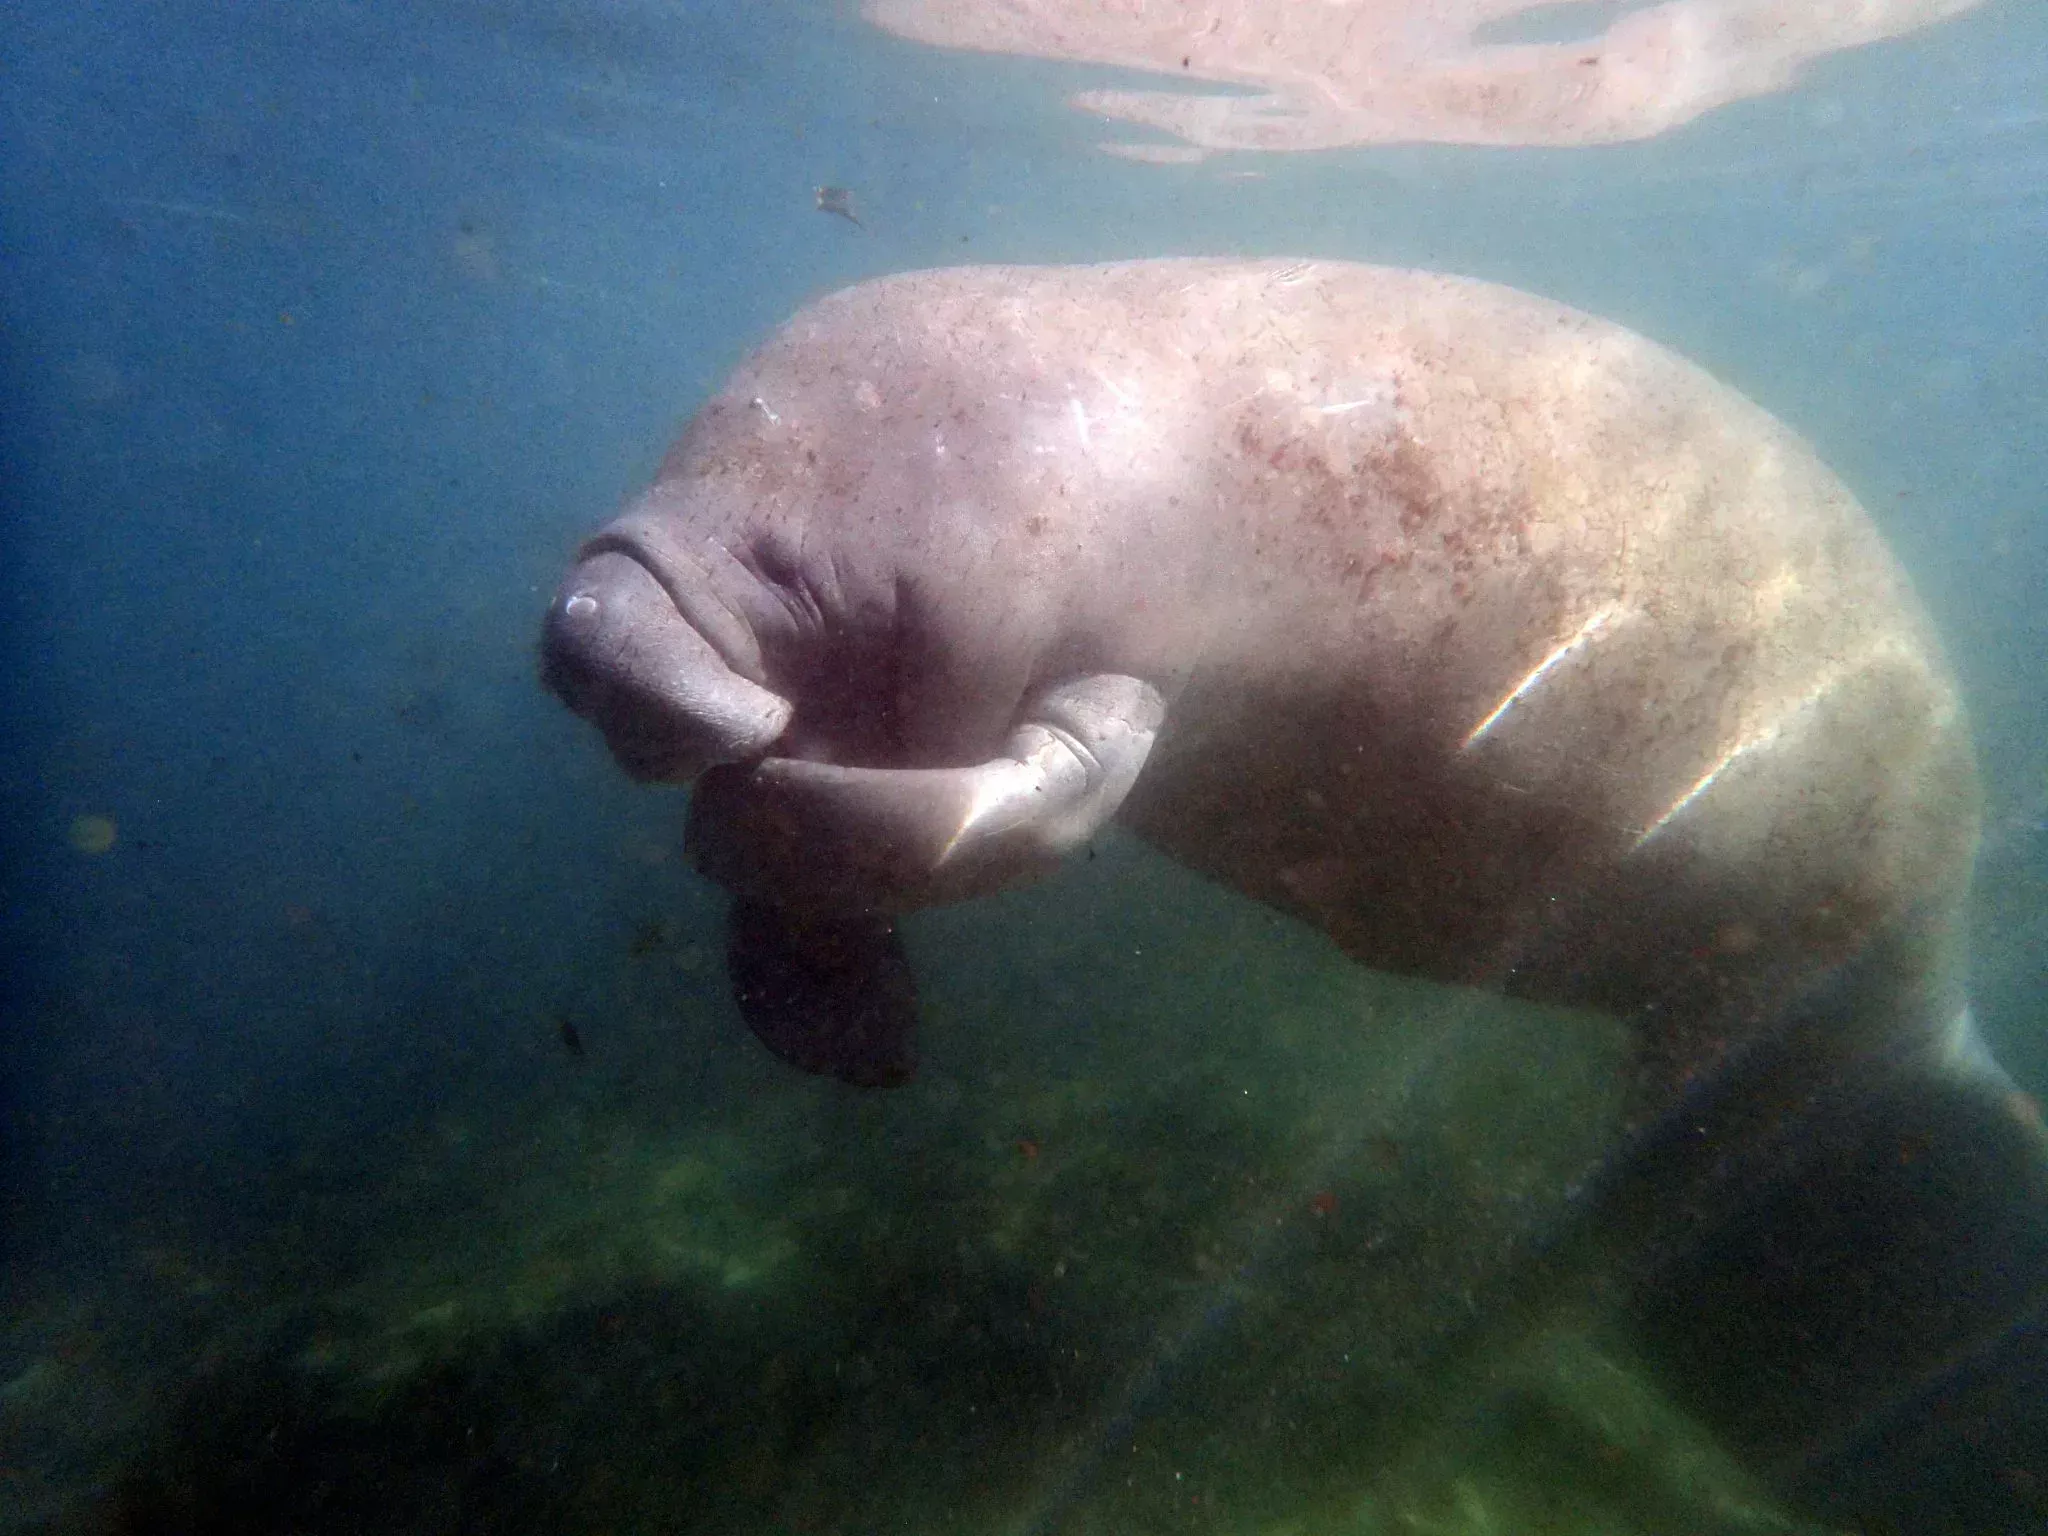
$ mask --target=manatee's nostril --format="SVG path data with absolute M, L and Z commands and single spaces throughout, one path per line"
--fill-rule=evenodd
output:
M 570 617 L 580 618 L 595 613 L 599 605 L 596 599 L 586 592 L 580 592 L 568 597 L 563 606 L 563 612 Z

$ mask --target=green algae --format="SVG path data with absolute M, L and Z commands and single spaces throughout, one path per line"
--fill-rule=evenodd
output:
M 1602 1331 L 1597 1272 L 1531 1294 L 1505 1280 L 1619 1128 L 1625 1041 L 1611 1021 L 1363 974 L 1309 936 L 1166 870 L 1146 868 L 1139 911 L 1126 874 L 937 915 L 910 934 L 925 989 L 924 1072 L 902 1091 L 868 1095 L 790 1073 L 753 1047 L 727 1012 L 590 1021 L 610 1060 L 641 1051 L 611 1079 L 583 1070 L 537 1112 L 451 1104 L 362 1208 L 411 1217 L 361 1229 L 343 1267 L 257 1355 L 207 1378 L 163 1432 L 178 1460 L 137 1477 L 139 1507 L 191 1508 L 195 1496 L 280 1529 L 341 1530 L 370 1510 L 390 1531 L 431 1530 L 448 1503 L 510 1532 L 881 1530 L 933 1536 L 1147 1531 L 1741 1536 L 1798 1531 Z M 680 1031 L 699 1080 L 664 1076 Z M 1007 943 L 1030 950 L 1030 966 L 983 963 Z

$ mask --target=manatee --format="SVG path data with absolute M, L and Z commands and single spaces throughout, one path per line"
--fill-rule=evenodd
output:
M 685 428 L 649 489 L 582 548 L 545 616 L 542 676 L 638 779 L 694 784 L 687 841 L 698 868 L 734 895 L 727 947 L 739 1008 L 769 1048 L 800 1067 L 879 1087 L 914 1071 L 915 985 L 895 925 L 905 914 L 1042 876 L 1114 818 L 1182 864 L 1320 930 L 1362 965 L 1624 1015 L 1638 1044 L 1630 1144 L 1584 1182 L 1588 1230 L 1637 1255 L 1628 1285 L 1638 1344 L 1731 1439 L 1796 1485 L 1824 1448 L 1848 1462 L 1913 1390 L 1935 1390 L 2033 1309 L 2048 1262 L 2048 1199 L 2037 1119 L 1975 1038 L 1965 988 L 1963 918 L 1980 816 L 1966 712 L 1931 622 L 1865 511 L 1805 443 L 1755 405 L 1649 339 L 1562 305 L 1472 279 L 1333 262 L 1164 260 L 1068 268 L 980 267 L 901 274 L 828 295 L 787 321 Z M 2048 1369 L 2023 1349 L 2008 1375 Z
M 750 930 L 827 931 L 866 924 L 1040 875 L 1114 816 L 1183 864 L 1317 927 L 1364 965 L 1643 1017 L 1645 1073 L 1667 1081 L 1698 1072 L 1727 1044 L 1728 1022 L 1882 940 L 1895 952 L 1875 1041 L 1953 1055 L 1969 1049 L 1959 921 L 1979 825 L 1968 722 L 1930 622 L 1867 515 L 1807 446 L 1755 406 L 1655 343 L 1565 306 L 1472 279 L 1331 262 L 1169 260 L 1074 268 L 979 267 L 897 275 L 824 297 L 788 322 L 690 423 L 647 492 L 583 548 L 545 619 L 544 676 L 640 779 L 699 782 L 690 835 L 698 865 L 745 900 Z M 1870 1049 L 1848 1020 L 1840 1050 Z

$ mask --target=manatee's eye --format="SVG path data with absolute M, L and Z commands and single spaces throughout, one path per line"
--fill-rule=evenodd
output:
M 563 605 L 563 611 L 567 617 L 580 619 L 596 613 L 598 606 L 597 600 L 587 592 L 578 592 L 567 598 Z

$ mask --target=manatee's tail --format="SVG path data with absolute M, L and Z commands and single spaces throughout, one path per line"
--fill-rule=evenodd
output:
M 1983 1532 L 2048 1528 L 2048 1374 L 2048 1167 L 2038 1126 L 1994 1076 L 1918 1071 L 1876 1075 L 1813 1104 L 1798 1124 L 1730 1173 L 1742 1197 L 1699 1199 L 1685 1243 L 1669 1243 L 1631 1276 L 1624 1310 L 1632 1342 L 1672 1395 L 1800 1507 L 1823 1519 L 1870 1529 Z
M 1901 989 L 1901 947 L 1880 942 L 1812 987 L 1589 1180 L 1569 1228 L 1609 1276 L 1628 1347 L 1650 1365 L 1664 1388 L 1804 1512 L 1864 1529 L 1975 1532 L 2048 1528 L 2048 1145 L 2038 1109 L 1983 1048 L 1956 985 Z M 1931 1008 L 1941 1023 L 1930 1027 L 1900 1013 Z

